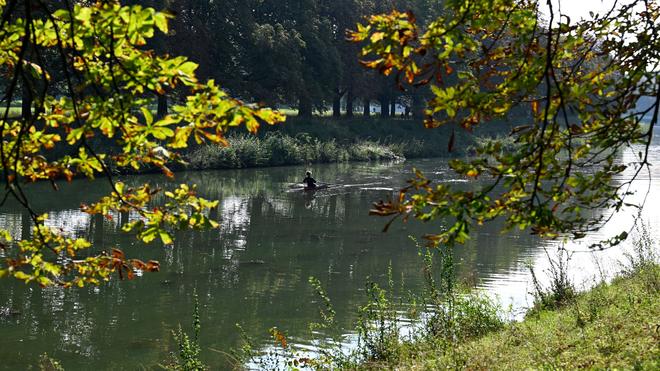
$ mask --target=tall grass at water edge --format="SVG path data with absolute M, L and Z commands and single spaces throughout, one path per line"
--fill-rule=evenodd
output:
M 323 140 L 305 135 L 291 136 L 275 132 L 271 132 L 262 137 L 245 135 L 233 135 L 228 138 L 231 145 L 227 147 L 206 145 L 193 150 L 188 156 L 188 169 L 212 169 L 291 165 L 311 163 L 325 163 L 349 161 L 388 161 L 405 159 L 406 147 L 410 146 L 417 147 L 421 143 L 413 142 L 390 143 L 366 140 L 360 140 L 353 143 L 342 143 L 334 139 Z
M 439 349 L 449 349 L 458 342 L 479 337 L 502 328 L 504 323 L 500 315 L 501 309 L 496 303 L 483 294 L 455 282 L 452 252 L 448 249 L 444 251 L 432 250 L 421 250 L 423 272 L 426 286 L 421 296 L 405 290 L 402 283 L 401 288 L 395 287 L 391 265 L 387 270 L 386 281 L 378 283 L 370 279 L 365 283 L 366 303 L 357 308 L 357 320 L 354 328 L 347 331 L 356 333 L 357 343 L 348 348 L 343 337 L 328 338 L 328 333 L 345 333 L 346 329 L 332 328 L 337 325 L 334 317 L 335 313 L 332 303 L 320 281 L 312 277 L 310 282 L 320 300 L 320 322 L 310 325 L 310 335 L 319 346 L 313 359 L 286 344 L 286 333 L 279 330 L 271 333 L 276 343 L 282 345 L 264 353 L 250 347 L 252 340 L 245 338 L 238 358 L 260 369 L 310 368 L 315 369 L 387 369 L 413 355 L 419 344 L 432 344 Z
M 459 156 L 476 152 L 476 148 L 488 142 L 489 138 L 500 137 L 509 131 L 511 124 L 489 125 L 470 132 L 449 125 L 433 129 L 427 129 L 419 122 L 407 119 L 385 119 L 375 118 L 365 119 L 301 118 L 291 117 L 284 124 L 261 128 L 257 137 L 234 131 L 229 134 L 230 147 L 202 146 L 191 150 L 187 156 L 190 169 L 237 168 L 351 161 L 396 160 L 407 158 Z M 450 153 L 449 141 L 454 142 Z

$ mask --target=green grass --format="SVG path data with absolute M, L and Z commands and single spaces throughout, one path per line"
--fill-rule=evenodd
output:
M 19 106 L 11 106 L 9 109 L 8 118 L 13 119 L 19 118 L 21 116 L 22 108 Z M 0 116 L 4 117 L 5 112 L 6 108 L 2 107 L 1 109 L 0 107 Z
M 507 133 L 510 128 L 509 124 L 487 125 L 474 132 L 468 132 L 462 129 L 449 126 L 432 129 L 425 128 L 421 122 L 405 118 L 392 118 L 382 119 L 378 117 L 365 118 L 359 117 L 350 118 L 314 117 L 310 118 L 288 117 L 286 122 L 278 125 L 261 127 L 256 137 L 247 135 L 239 129 L 229 132 L 230 147 L 204 146 L 193 149 L 188 154 L 189 169 L 214 169 L 288 165 L 350 161 L 394 160 L 405 158 L 460 156 L 474 151 L 474 146 L 480 138 L 488 138 Z M 448 147 L 453 134 L 454 144 L 451 153 Z
M 328 140 L 333 139 L 339 142 L 349 142 L 357 140 L 367 140 L 393 144 L 407 144 L 403 149 L 405 157 L 426 157 L 451 155 L 448 152 L 448 145 L 453 131 L 454 135 L 453 154 L 467 153 L 480 137 L 508 136 L 513 125 L 509 123 L 494 122 L 477 128 L 471 133 L 454 125 L 449 125 L 431 129 L 425 127 L 420 121 L 407 118 L 382 118 L 375 116 L 368 118 L 357 116 L 353 118 L 314 117 L 312 118 L 288 117 L 285 123 L 269 127 L 264 127 L 260 130 L 262 134 L 275 131 L 292 136 L 303 134 L 322 140 Z
M 660 265 L 648 264 L 628 275 L 614 279 L 611 283 L 602 283 L 589 291 L 578 295 L 573 302 L 557 310 L 540 310 L 523 321 L 507 324 L 504 329 L 471 341 L 459 342 L 449 349 L 435 346 L 432 340 L 403 344 L 398 351 L 397 361 L 392 364 L 364 363 L 358 368 L 369 369 L 382 368 L 416 370 L 441 369 L 478 369 L 501 370 L 524 369 L 634 369 L 655 370 L 660 369 Z
M 188 169 L 218 169 L 289 165 L 313 163 L 324 163 L 348 161 L 386 161 L 397 160 L 403 157 L 401 147 L 390 144 L 364 140 L 359 140 L 353 143 L 341 143 L 333 139 L 323 140 L 306 135 L 300 134 L 295 137 L 275 132 L 271 132 L 263 136 L 233 135 L 229 138 L 231 145 L 226 147 L 208 145 L 197 148 L 188 154 Z

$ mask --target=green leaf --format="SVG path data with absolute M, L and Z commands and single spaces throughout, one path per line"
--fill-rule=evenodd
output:
M 14 277 L 17 279 L 22 280 L 27 282 L 33 278 L 33 277 L 27 274 L 22 271 L 18 271 L 14 272 Z
M 162 230 L 160 230 L 159 233 L 159 235 L 163 244 L 165 245 L 169 245 L 173 244 L 173 241 L 171 237 L 166 231 Z
M 146 107 L 141 107 L 140 109 L 143 114 L 144 117 L 147 125 L 151 125 L 153 122 L 153 116 L 150 110 Z
M 166 13 L 158 12 L 154 14 L 154 22 L 156 26 L 159 30 L 165 34 L 169 33 L 168 32 L 168 16 Z
M 151 227 L 140 233 L 140 237 L 143 242 L 148 243 L 152 242 L 158 235 L 159 232 L 157 228 L 153 227 Z
M 184 74 L 189 75 L 193 75 L 195 70 L 198 68 L 198 64 L 188 61 L 179 66 L 179 70 Z

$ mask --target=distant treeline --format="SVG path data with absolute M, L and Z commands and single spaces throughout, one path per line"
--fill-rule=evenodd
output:
M 174 1 L 135 0 L 127 2 L 168 10 L 174 14 L 169 35 L 154 38 L 151 47 L 160 53 L 187 56 L 200 64 L 199 74 L 205 78 L 213 78 L 231 94 L 250 102 L 258 102 L 273 106 L 291 107 L 301 116 L 309 116 L 314 112 L 332 111 L 333 116 L 377 114 L 383 116 L 421 114 L 424 91 L 411 90 L 404 92 L 397 89 L 393 77 L 385 78 L 363 68 L 359 63 L 359 46 L 346 41 L 346 30 L 352 29 L 368 15 L 390 11 L 394 9 L 413 11 L 420 20 L 432 19 L 439 14 L 441 1 L 435 0 L 227 0 L 220 1 L 180 0 Z M 162 112 L 167 108 L 167 97 L 161 97 L 158 103 Z

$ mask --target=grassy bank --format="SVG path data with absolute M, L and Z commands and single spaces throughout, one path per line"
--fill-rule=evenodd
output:
M 288 117 L 286 122 L 280 125 L 269 127 L 263 127 L 260 131 L 260 135 L 267 135 L 273 131 L 293 137 L 300 135 L 305 135 L 322 141 L 335 140 L 340 143 L 351 143 L 357 141 L 368 141 L 391 144 L 402 145 L 402 154 L 407 158 L 455 155 L 467 152 L 479 137 L 507 136 L 514 125 L 509 123 L 495 122 L 475 128 L 472 132 L 467 131 L 454 125 L 448 125 L 433 129 L 425 128 L 421 121 L 408 118 L 382 118 L 378 117 L 364 118 L 360 117 L 350 118 L 315 117 L 311 118 Z M 452 153 L 448 151 L 452 135 L 454 135 Z
M 394 119 L 338 119 L 316 117 L 307 119 L 291 117 L 284 124 L 273 127 L 263 127 L 256 136 L 247 135 L 237 131 L 229 134 L 230 147 L 203 146 L 192 149 L 187 156 L 189 164 L 188 169 L 206 169 L 237 168 L 351 161 L 395 160 L 407 158 L 454 156 L 467 153 L 480 136 L 489 137 L 497 135 L 486 130 L 475 133 L 469 133 L 461 129 L 454 130 L 450 127 L 427 129 L 418 121 L 398 118 Z M 450 153 L 448 145 L 453 132 L 454 149 Z
M 270 133 L 262 137 L 242 135 L 234 135 L 229 138 L 231 145 L 227 147 L 211 146 L 203 146 L 194 150 L 188 155 L 189 169 L 214 169 L 290 165 L 312 163 L 324 163 L 350 161 L 375 161 L 398 160 L 404 158 L 404 148 L 407 144 L 399 144 L 365 140 L 360 140 L 349 143 L 342 143 L 334 139 L 322 140 L 305 135 L 299 135 L 294 137 L 284 134 Z
M 660 267 L 657 246 L 646 228 L 641 228 L 641 234 L 633 243 L 633 252 L 624 254 L 628 261 L 621 263 L 618 275 L 609 282 L 602 276 L 589 291 L 577 292 L 567 275 L 566 265 L 570 255 L 560 249 L 557 257 L 548 256 L 554 268 L 549 270 L 550 286 L 545 288 L 536 283 L 535 302 L 522 321 L 504 322 L 507 314 L 498 304 L 479 292 L 456 285 L 452 253 L 448 251 L 426 251 L 423 268 L 426 289 L 421 296 L 411 296 L 403 312 L 397 302 L 391 267 L 388 271 L 386 286 L 380 286 L 373 282 L 367 282 L 367 303 L 358 309 L 358 319 L 352 332 L 358 335 L 357 348 L 346 349 L 340 338 L 329 342 L 317 339 L 322 346 L 317 352 L 321 355 L 315 359 L 286 347 L 252 360 L 253 364 L 268 367 L 284 364 L 303 365 L 316 369 L 378 370 L 383 369 L 410 370 L 459 369 L 515 370 L 520 369 L 629 369 L 660 370 Z M 333 327 L 335 313 L 327 295 L 316 280 L 315 288 L 320 298 L 321 323 L 312 328 L 326 329 Z M 402 325 L 416 330 L 402 336 Z M 274 340 L 284 337 L 279 332 Z
M 585 293 L 580 294 L 569 304 L 557 310 L 539 310 L 522 321 L 509 324 L 499 331 L 491 333 L 479 339 L 457 343 L 453 348 L 439 351 L 433 341 L 427 341 L 401 345 L 397 350 L 396 362 L 383 364 L 376 362 L 362 364 L 359 368 L 369 369 L 383 367 L 416 370 L 447 368 L 476 369 L 542 369 L 607 368 L 660 370 L 660 266 L 652 265 L 639 270 L 630 275 L 617 278 L 612 283 L 603 283 Z

